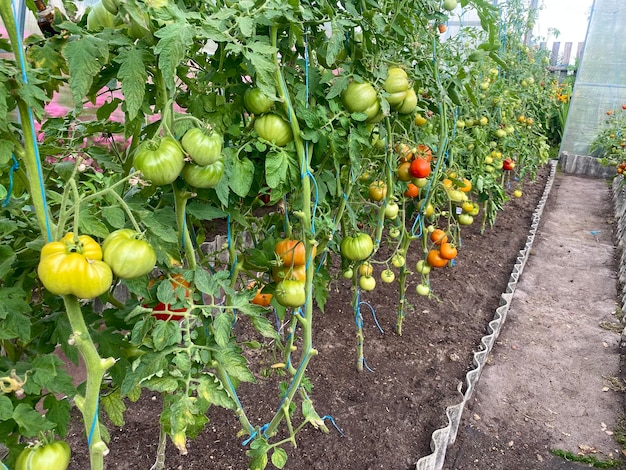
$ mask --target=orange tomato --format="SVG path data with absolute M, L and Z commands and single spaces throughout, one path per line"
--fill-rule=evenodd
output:
M 429 176 L 431 171 L 430 165 L 429 161 L 422 157 L 414 159 L 411 163 L 410 170 L 411 175 L 416 178 L 425 178 Z
M 448 239 L 448 238 L 444 230 L 440 229 L 435 229 L 430 235 L 430 239 L 434 244 L 439 245 L 446 243 L 447 243 Z
M 275 252 L 281 259 L 284 266 L 301 266 L 306 264 L 306 258 L 304 242 L 298 240 L 284 239 L 275 244 Z M 316 248 L 314 245 L 313 250 L 313 258 L 316 254 Z
M 404 191 L 404 196 L 410 198 L 415 198 L 417 197 L 419 193 L 419 189 L 415 184 L 411 183 L 409 183 L 405 192 Z
M 424 144 L 418 144 L 418 146 L 414 148 L 413 149 L 412 151 L 415 158 L 422 158 L 428 161 L 429 163 L 432 159 L 432 151 L 429 146 L 428 146 Z
M 251 303 L 265 307 L 269 306 L 273 297 L 273 295 L 269 293 L 262 293 L 263 287 L 262 287 L 257 290 L 257 292 L 255 296 L 251 301 Z
M 464 178 L 463 181 L 464 186 L 459 187 L 459 190 L 463 192 L 469 192 L 472 188 L 472 184 L 470 180 L 466 178 Z
M 457 254 L 457 248 L 455 247 L 450 243 L 444 242 L 446 243 L 441 243 L 439 249 L 441 257 L 450 260 L 456 258 Z
M 427 258 L 427 262 L 431 267 L 438 268 L 442 268 L 446 266 L 449 260 L 442 257 L 440 251 L 437 249 L 433 249 L 428 252 Z
M 272 270 L 272 277 L 275 282 L 279 282 L 286 279 L 291 280 L 306 281 L 306 265 L 300 265 L 296 266 L 292 266 L 274 267 Z

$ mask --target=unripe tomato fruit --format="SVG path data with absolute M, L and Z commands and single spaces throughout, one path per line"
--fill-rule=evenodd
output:
M 395 202 L 391 202 L 386 205 L 384 213 L 386 218 L 392 220 L 396 219 L 398 215 L 399 211 L 399 207 L 397 203 Z
M 182 147 L 195 163 L 199 165 L 204 166 L 212 164 L 219 160 L 222 156 L 223 142 L 223 136 L 214 131 L 207 133 L 199 128 L 191 128 L 186 132 L 181 140 Z
M 372 253 L 374 247 L 372 238 L 369 234 L 361 232 L 354 236 L 347 236 L 343 238 L 340 247 L 342 256 L 352 261 L 362 261 L 368 258 Z
M 256 117 L 254 121 L 254 129 L 261 138 L 272 143 L 277 146 L 282 147 L 293 141 L 293 135 L 291 125 L 287 121 L 277 114 L 272 113 L 268 113 L 261 116 Z
M 383 84 L 383 87 L 387 93 L 395 93 L 405 91 L 409 88 L 409 83 L 408 76 L 404 69 L 397 67 L 390 67 L 388 70 L 387 76 Z
M 378 105 L 378 98 L 376 90 L 369 82 L 360 83 L 353 81 L 351 81 L 342 95 L 342 100 L 347 110 L 352 113 L 357 112 L 362 112 L 368 114 L 368 119 L 372 111 L 372 107 Z M 369 108 L 370 113 L 366 112 Z
M 430 288 L 428 285 L 424 284 L 418 284 L 416 287 L 416 291 L 418 295 L 426 296 L 430 294 Z
M 249 112 L 253 114 L 259 115 L 268 112 L 271 108 L 274 102 L 269 98 L 265 95 L 261 89 L 256 87 L 247 89 L 244 95 L 244 105 Z
M 392 263 L 396 268 L 400 268 L 404 266 L 406 261 L 404 256 L 398 253 L 396 253 L 392 258 Z
M 171 137 L 166 136 L 141 143 L 136 150 L 133 162 L 134 167 L 141 172 L 146 179 L 151 181 L 154 185 L 164 185 L 169 184 L 175 181 L 185 166 L 183 149 L 179 143 Z
M 363 276 L 359 278 L 359 284 L 360 288 L 364 291 L 371 291 L 375 288 L 376 284 L 376 280 L 374 277 L 370 276 Z
M 417 106 L 418 100 L 417 94 L 413 88 L 409 88 L 406 93 L 406 96 L 397 109 L 400 114 L 410 114 L 415 110 Z
M 19 455 L 16 461 L 14 469 L 17 470 L 66 470 L 69 465 L 71 454 L 71 450 L 68 444 L 64 441 L 54 441 L 42 446 L 28 447 L 23 450 Z
M 102 259 L 102 250 L 99 244 L 88 235 L 80 235 L 75 243 L 73 232 L 68 232 L 61 241 L 48 243 L 42 248 L 39 265 L 37 269 L 39 277 L 44 287 L 52 293 L 58 295 L 73 295 L 82 299 L 91 299 L 97 297 L 107 291 L 111 285 L 113 276 L 111 269 Z
M 91 9 L 87 15 L 87 29 L 91 31 L 100 31 L 105 28 L 114 28 L 116 25 L 116 16 L 107 10 L 103 2 L 99 0 L 92 5 Z
M 460 225 L 471 225 L 473 222 L 473 216 L 469 214 L 460 214 L 458 217 L 458 221 Z
M 217 186 L 224 175 L 225 167 L 223 160 L 220 159 L 209 165 L 203 166 L 192 163 L 185 164 L 181 174 L 184 180 L 190 185 L 195 188 L 202 189 L 209 189 Z
M 157 258 L 154 248 L 145 240 L 141 239 L 141 234 L 131 229 L 119 229 L 109 234 L 105 239 L 102 247 L 103 253 L 103 259 L 111 268 L 114 274 L 122 279 L 133 279 L 150 273 L 156 264 Z
M 421 274 L 425 275 L 430 273 L 431 269 L 430 265 L 424 260 L 419 260 L 416 265 L 416 271 Z
M 373 275 L 374 270 L 372 264 L 366 261 L 359 266 L 359 275 L 368 277 Z
M 296 308 L 305 304 L 306 298 L 305 284 L 303 281 L 293 280 L 283 280 L 276 285 L 275 296 L 278 303 L 286 307 Z
M 406 161 L 399 164 L 396 170 L 396 175 L 397 179 L 403 182 L 407 182 L 413 179 L 412 173 L 411 175 L 410 170 L 411 162 Z
M 390 269 L 386 269 L 381 272 L 381 280 L 385 283 L 392 283 L 395 279 L 395 273 Z

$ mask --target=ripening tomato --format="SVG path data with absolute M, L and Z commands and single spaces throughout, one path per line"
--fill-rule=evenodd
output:
M 432 149 L 428 146 L 424 144 L 419 144 L 414 149 L 413 147 L 412 152 L 415 158 L 422 158 L 426 160 L 427 162 L 431 162 L 433 157 L 432 153 Z
M 409 183 L 405 192 L 404 191 L 404 196 L 410 198 L 416 198 L 419 194 L 419 189 L 415 184 L 411 183 Z
M 192 294 L 191 283 L 184 279 L 184 277 L 178 273 L 171 276 L 169 282 L 174 292 L 172 296 L 176 299 L 175 304 L 166 304 L 160 301 L 151 309 L 153 310 L 151 315 L 158 320 L 169 321 L 178 321 L 183 319 L 188 309 L 186 306 L 178 307 L 176 306 L 184 299 L 188 299 Z M 148 288 L 151 288 L 157 281 L 151 279 L 148 284 Z M 160 277 L 159 279 L 160 283 L 165 281 L 164 277 Z
M 280 305 L 287 307 L 296 308 L 305 304 L 306 299 L 305 282 L 294 280 L 282 280 L 276 287 L 275 293 L 276 299 Z
M 45 288 L 52 293 L 58 295 L 73 295 L 82 299 L 92 299 L 106 292 L 112 284 L 113 275 L 110 267 L 102 259 L 102 250 L 99 244 L 88 235 L 80 235 L 76 240 L 73 233 L 69 231 L 61 241 L 47 243 L 43 246 L 37 271 L 40 279 Z
M 267 307 L 271 304 L 271 301 L 273 297 L 273 295 L 269 293 L 262 293 L 263 287 L 262 287 L 257 290 L 257 291 L 254 298 L 251 301 L 251 303 L 255 304 L 260 306 Z
M 473 216 L 469 214 L 465 213 L 463 213 L 458 216 L 458 221 L 460 225 L 471 225 L 473 222 Z
M 448 238 L 444 230 L 440 229 L 436 229 L 430 233 L 430 240 L 436 245 L 440 245 L 447 242 Z
M 122 279 L 133 279 L 150 273 L 156 264 L 157 259 L 155 250 L 146 240 L 142 239 L 141 234 L 131 229 L 119 229 L 109 234 L 105 239 L 102 246 L 104 262 L 110 266 L 114 274 Z
M 422 158 L 416 158 L 411 162 L 410 171 L 411 175 L 415 178 L 425 178 L 429 176 L 431 171 L 430 164 L 426 159 Z
M 472 188 L 472 184 L 470 180 L 466 178 L 464 178 L 463 181 L 463 186 L 461 186 L 460 185 L 459 190 L 465 193 L 469 192 Z
M 69 465 L 71 454 L 71 450 L 68 444 L 64 441 L 59 440 L 32 447 L 26 447 L 19 455 L 15 464 L 14 470 L 66 470 Z
M 449 260 L 443 257 L 438 249 L 433 249 L 428 252 L 427 258 L 427 262 L 431 267 L 440 268 L 445 267 L 448 263 Z
M 286 266 L 278 267 L 276 266 L 272 268 L 272 277 L 275 282 L 279 282 L 285 279 L 304 281 L 306 280 L 306 265 L 301 265 L 297 266 Z
M 372 276 L 374 271 L 373 266 L 370 262 L 364 261 L 359 267 L 358 271 L 360 276 L 365 276 L 367 277 Z
M 201 166 L 213 164 L 222 158 L 223 140 L 223 136 L 215 131 L 206 132 L 199 128 L 190 128 L 184 135 L 181 140 L 182 147 L 195 163 Z
M 276 243 L 274 251 L 281 259 L 284 266 L 300 266 L 306 264 L 306 255 L 304 242 L 298 240 L 284 239 Z M 312 252 L 312 257 L 316 257 L 316 247 L 313 245 Z
M 390 269 L 386 269 L 381 272 L 381 280 L 385 283 L 392 283 L 395 279 L 395 273 Z
M 453 245 L 450 243 L 446 242 L 441 244 L 439 248 L 439 249 L 441 257 L 450 260 L 456 258 L 457 254 L 457 248 Z
M 141 172 L 146 179 L 159 186 L 169 184 L 175 181 L 185 166 L 183 149 L 179 143 L 172 137 L 166 136 L 148 141 L 142 142 L 138 147 L 135 152 L 133 163 L 134 167 Z
M 414 178 L 410 172 L 411 163 L 407 161 L 400 163 L 396 169 L 396 176 L 399 181 L 406 182 L 410 181 Z
M 371 182 L 368 188 L 368 192 L 370 200 L 375 201 L 381 201 L 386 197 L 387 193 L 387 185 L 382 181 L 379 180 Z
M 287 121 L 277 114 L 272 113 L 269 113 L 256 117 L 254 121 L 254 129 L 261 138 L 272 143 L 277 146 L 282 147 L 293 141 L 293 134 L 291 126 Z

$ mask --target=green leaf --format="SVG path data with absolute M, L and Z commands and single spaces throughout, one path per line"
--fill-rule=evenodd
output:
M 119 388 L 114 391 L 101 397 L 101 404 L 108 417 L 115 426 L 121 427 L 125 426 L 124 413 L 126 410 L 126 406 L 121 397 Z
M 101 238 L 105 238 L 109 233 L 107 226 L 101 221 L 101 219 L 92 214 L 87 210 L 81 210 L 80 214 L 79 227 L 81 233 L 84 233 Z
M 122 396 L 125 396 L 132 392 L 134 388 L 142 382 L 167 369 L 168 363 L 166 356 L 162 353 L 149 353 L 144 355 L 140 359 L 139 364 L 133 363 L 133 369 L 128 372 L 122 383 L 120 390 Z
M 119 207 L 115 206 L 108 206 L 102 208 L 102 214 L 104 219 L 114 228 L 118 229 L 124 227 L 126 223 L 125 214 L 124 210 Z
M 331 281 L 330 275 L 326 269 L 322 269 L 316 273 L 313 279 L 313 294 L 316 303 L 318 307 L 323 313 L 326 301 L 327 301 L 329 292 L 327 287 Z
M 152 377 L 144 382 L 144 386 L 150 390 L 162 393 L 172 393 L 176 391 L 179 387 L 178 380 L 172 377 Z
M 126 111 L 131 120 L 135 118 L 143 103 L 148 76 L 145 66 L 149 59 L 147 51 L 137 47 L 129 49 L 125 49 L 120 52 L 116 60 L 121 64 L 117 76 L 122 85 L 122 90 L 125 100 Z
M 37 411 L 24 403 L 20 403 L 15 408 L 13 412 L 12 417 L 20 428 L 20 434 L 27 438 L 34 437 L 42 431 L 50 430 L 54 428 L 54 423 L 47 420 Z
M 245 157 L 241 160 L 237 159 L 233 160 L 232 176 L 229 180 L 229 185 L 235 194 L 241 197 L 247 196 L 253 182 L 254 176 L 254 165 L 251 160 Z
M 267 454 L 270 448 L 266 441 L 263 439 L 255 439 L 251 445 L 251 449 L 245 452 L 250 459 L 249 462 L 249 470 L 264 470 L 268 463 L 268 456 Z
M 13 405 L 11 401 L 8 397 L 4 395 L 0 395 L 0 421 L 5 421 L 12 418 L 13 411 Z
M 280 469 L 284 468 L 286 464 L 288 458 L 287 454 L 285 450 L 277 446 L 272 454 L 271 459 L 272 464 L 276 467 Z
M 241 32 L 244 37 L 250 37 L 254 34 L 255 30 L 255 23 L 252 17 L 242 16 L 236 16 L 236 22 Z
M 193 201 L 187 205 L 186 210 L 188 214 L 200 220 L 208 221 L 209 220 L 225 218 L 227 217 L 227 213 L 220 208 L 209 205 L 204 202 Z
M 30 312 L 30 306 L 26 301 L 27 295 L 20 287 L 3 287 L 0 291 L 0 320 L 4 320 L 0 329 L 0 339 L 12 339 L 17 338 L 23 341 L 29 341 L 31 336 L 30 329 L 30 318 L 24 314 Z
M 214 359 L 218 361 L 229 375 L 241 381 L 251 382 L 255 382 L 255 379 L 253 375 L 246 365 L 246 359 L 241 354 L 240 349 L 231 343 L 226 347 L 220 349 L 214 352 Z
M 211 374 L 204 374 L 206 375 L 199 376 L 197 380 L 198 383 L 197 390 L 198 397 L 201 398 L 214 405 L 229 409 L 235 409 L 236 407 L 234 401 L 229 396 L 223 386 L 216 377 Z
M 63 54 L 69 67 L 70 77 L 69 82 L 73 97 L 77 108 L 82 107 L 83 98 L 89 90 L 95 77 L 100 73 L 101 67 L 107 63 L 109 48 L 107 42 L 92 35 L 88 35 L 68 42 L 63 50 Z
M 152 333 L 153 346 L 156 351 L 160 351 L 169 346 L 179 343 L 182 339 L 181 329 L 176 322 L 168 321 L 158 321 Z
M 228 343 L 231 335 L 231 331 L 233 323 L 233 319 L 231 315 L 226 313 L 221 313 L 216 316 L 214 320 L 213 327 L 214 338 L 217 344 L 222 347 L 226 346 Z
M 32 382 L 52 393 L 59 393 L 72 396 L 77 392 L 73 386 L 72 377 L 65 371 L 65 365 L 57 355 L 52 354 L 38 357 L 33 360 L 32 365 L 33 373 L 25 385 L 25 389 L 28 384 Z
M 0 130 L 5 131 L 8 129 L 7 123 L 8 107 L 6 99 L 9 95 L 8 91 L 6 87 L 3 83 L 0 83 Z M 2 159 L 0 156 L 0 163 L 2 163 Z
M 276 152 L 272 152 L 267 155 L 265 163 L 265 177 L 269 188 L 277 188 L 287 184 L 295 183 L 294 177 L 298 172 L 298 165 L 294 156 L 286 151 L 280 151 Z
M 61 436 L 66 436 L 69 427 L 71 406 L 68 399 L 62 399 L 58 400 L 55 395 L 49 394 L 44 400 L 43 405 L 46 410 L 46 419 L 56 424 L 55 431 Z
M 11 247 L 7 246 L 0 246 L 0 280 L 11 270 L 12 263 L 16 260 L 16 256 Z
M 10 160 L 13 153 L 14 143 L 7 139 L 0 139 L 0 165 L 7 165 Z M 0 85 L 0 96 L 2 96 L 3 90 Z
M 176 90 L 175 78 L 176 76 L 176 69 L 183 61 L 189 47 L 193 45 L 194 29 L 190 24 L 176 22 L 167 25 L 156 32 L 155 35 L 159 40 L 155 47 L 155 51 L 158 56 L 158 64 L 159 68 L 163 73 L 164 80 L 168 90 L 172 91 Z

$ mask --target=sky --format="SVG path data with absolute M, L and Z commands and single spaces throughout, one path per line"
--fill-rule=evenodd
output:
M 593 0 L 540 0 L 539 4 L 542 5 L 534 33 L 535 37 L 539 37 L 546 38 L 548 43 L 550 44 L 556 41 L 565 42 L 584 42 L 588 21 L 590 11 L 593 4 Z M 550 34 L 549 28 L 556 28 L 560 33 L 556 40 L 554 34 Z

